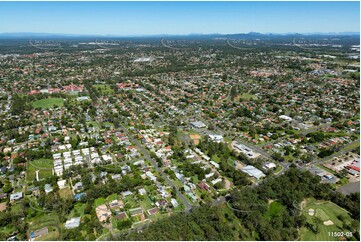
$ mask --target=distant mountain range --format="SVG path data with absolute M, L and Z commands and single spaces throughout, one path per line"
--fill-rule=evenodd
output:
M 45 33 L 19 32 L 13 33 L 0 33 L 0 38 L 166 38 L 164 37 L 170 38 L 179 37 L 188 38 L 192 37 L 199 38 L 243 38 L 258 37 L 262 38 L 282 36 L 330 36 L 360 36 L 360 32 L 333 32 L 323 33 L 319 32 L 315 33 L 285 33 L 281 34 L 277 33 L 264 33 L 252 32 L 246 33 L 224 34 L 220 34 L 216 33 L 212 34 L 202 34 L 198 33 L 183 35 L 164 34 L 152 35 L 108 35 L 86 34 L 67 34 Z

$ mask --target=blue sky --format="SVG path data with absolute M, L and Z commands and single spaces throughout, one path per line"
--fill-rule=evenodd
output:
M 355 2 L 0 2 L 0 32 L 27 32 L 50 33 L 83 34 L 143 35 L 162 34 L 216 33 L 246 33 L 251 31 L 265 33 L 281 33 L 296 32 L 300 33 L 321 32 L 359 32 L 360 26 L 360 2 Z

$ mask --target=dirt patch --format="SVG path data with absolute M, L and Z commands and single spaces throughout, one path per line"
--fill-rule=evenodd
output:
M 190 134 L 189 136 L 191 140 L 192 138 L 193 143 L 196 145 L 198 145 L 200 141 L 201 137 L 200 135 L 196 134 Z
M 190 134 L 189 137 L 193 140 L 199 140 L 201 138 L 200 135 L 196 134 Z
M 324 220 L 324 225 L 329 226 L 334 224 L 333 221 L 329 220 L 325 221 Z
M 242 168 L 246 166 L 241 162 L 237 160 L 238 161 L 233 162 L 235 163 L 235 169 L 238 170 L 242 169 Z
M 228 190 L 232 187 L 232 184 L 228 179 L 224 178 L 225 185 L 225 189 Z
M 310 216 L 314 216 L 315 212 L 315 210 L 313 209 L 309 209 L 308 213 Z

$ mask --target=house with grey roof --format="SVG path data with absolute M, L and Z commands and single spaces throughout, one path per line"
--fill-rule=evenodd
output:
M 44 190 L 46 194 L 47 194 L 52 191 L 53 191 L 53 189 L 51 185 L 49 184 L 45 184 L 44 186 Z

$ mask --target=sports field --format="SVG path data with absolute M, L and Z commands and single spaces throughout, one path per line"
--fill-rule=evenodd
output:
M 321 241 L 319 240 L 328 241 L 335 241 L 340 239 L 337 237 L 330 236 L 329 232 L 341 232 L 345 233 L 350 231 L 345 228 L 346 224 L 351 224 L 352 219 L 346 211 L 337 205 L 331 202 L 327 201 L 318 200 L 311 198 L 307 200 L 305 206 L 302 210 L 307 219 L 305 220 L 309 223 L 313 225 L 316 223 L 314 217 L 320 218 L 320 222 L 318 223 L 319 231 L 317 234 L 314 233 L 309 229 L 303 226 L 300 231 L 300 240 L 311 241 Z M 344 217 L 344 221 L 339 220 L 338 217 L 340 215 Z
M 47 98 L 49 99 L 44 99 L 38 100 L 33 102 L 32 105 L 35 108 L 51 108 L 55 106 L 56 105 L 60 107 L 62 107 L 64 103 L 64 99 L 60 98 Z

